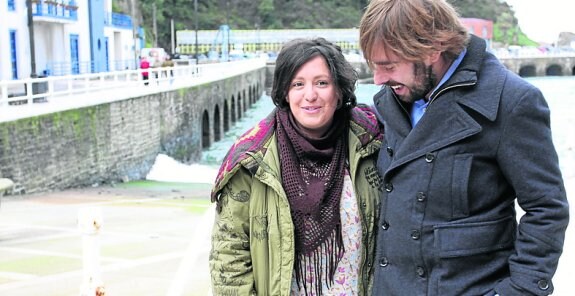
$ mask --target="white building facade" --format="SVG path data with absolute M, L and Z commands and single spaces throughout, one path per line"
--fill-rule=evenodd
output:
M 13 80 L 37 76 L 83 74 L 136 68 L 138 55 L 142 41 L 136 38 L 143 35 L 134 29 L 131 17 L 124 14 L 112 13 L 112 0 L 30 0 L 32 9 L 33 31 L 29 30 L 27 0 L 7 0 L 0 2 L 0 69 L 0 80 Z M 34 46 L 34 58 L 31 57 L 32 46 Z

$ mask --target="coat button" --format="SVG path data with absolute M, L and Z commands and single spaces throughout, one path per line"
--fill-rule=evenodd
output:
M 426 162 L 430 163 L 434 161 L 435 157 L 435 155 L 431 153 L 427 153 L 425 157 Z
M 419 266 L 416 268 L 416 272 L 419 277 L 425 277 L 425 269 L 423 267 Z
M 389 156 L 392 157 L 394 152 L 393 153 L 393 149 L 391 147 L 387 147 L 386 150 Z
M 389 227 L 389 223 L 386 221 L 384 221 L 381 226 L 383 230 L 387 230 Z
M 393 184 L 391 183 L 386 183 L 385 186 L 386 193 L 387 191 L 388 193 L 393 191 Z
M 423 192 L 417 192 L 416 197 L 417 195 L 417 201 L 419 202 L 423 202 L 426 198 L 426 194 Z
M 380 263 L 379 263 L 381 267 L 385 267 L 388 266 L 388 261 L 387 257 L 382 257 L 384 258 L 380 259 Z
M 411 234 L 411 238 L 415 240 L 418 240 L 420 237 L 420 232 L 417 230 L 412 230 Z
M 538 281 L 538 285 L 539 289 L 543 290 L 547 290 L 549 288 L 549 284 L 548 281 L 543 279 Z

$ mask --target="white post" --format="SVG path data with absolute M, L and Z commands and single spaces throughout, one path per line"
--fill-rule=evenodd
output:
M 4 193 L 11 189 L 14 185 L 14 183 L 12 180 L 5 178 L 0 178 L 0 197 L 2 197 Z
M 78 227 L 82 235 L 83 265 L 83 278 L 80 291 L 80 296 L 104 296 L 105 293 L 101 277 L 100 262 L 100 240 L 99 235 L 103 222 L 100 208 L 96 207 L 87 207 L 79 209 L 78 218 Z

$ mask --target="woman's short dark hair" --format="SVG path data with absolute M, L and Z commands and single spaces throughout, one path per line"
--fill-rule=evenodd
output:
M 357 72 L 345 58 L 339 46 L 330 42 L 323 38 L 308 39 L 298 38 L 287 42 L 283 46 L 276 60 L 273 82 L 272 86 L 271 97 L 275 105 L 281 108 L 289 108 L 287 98 L 292 79 L 301 66 L 316 56 L 322 56 L 326 62 L 332 78 L 337 93 L 342 100 L 342 108 L 346 109 L 350 109 L 356 106 L 356 100 L 355 89 L 358 78 Z

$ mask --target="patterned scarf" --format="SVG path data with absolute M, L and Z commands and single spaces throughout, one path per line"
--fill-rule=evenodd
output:
M 311 279 L 310 289 L 315 289 L 316 295 L 322 295 L 322 281 L 326 281 L 328 288 L 333 282 L 333 276 L 344 251 L 341 231 L 340 210 L 340 200 L 343 188 L 344 172 L 346 164 L 348 119 L 339 109 L 334 116 L 335 120 L 327 134 L 319 138 L 312 138 L 299 128 L 290 112 L 286 110 L 279 110 L 276 117 L 277 134 L 283 183 L 291 209 L 292 218 L 295 228 L 295 274 L 298 287 L 303 287 L 307 296 L 306 279 Z M 308 265 L 314 265 L 315 274 L 309 274 Z M 326 263 L 322 270 L 322 260 Z

